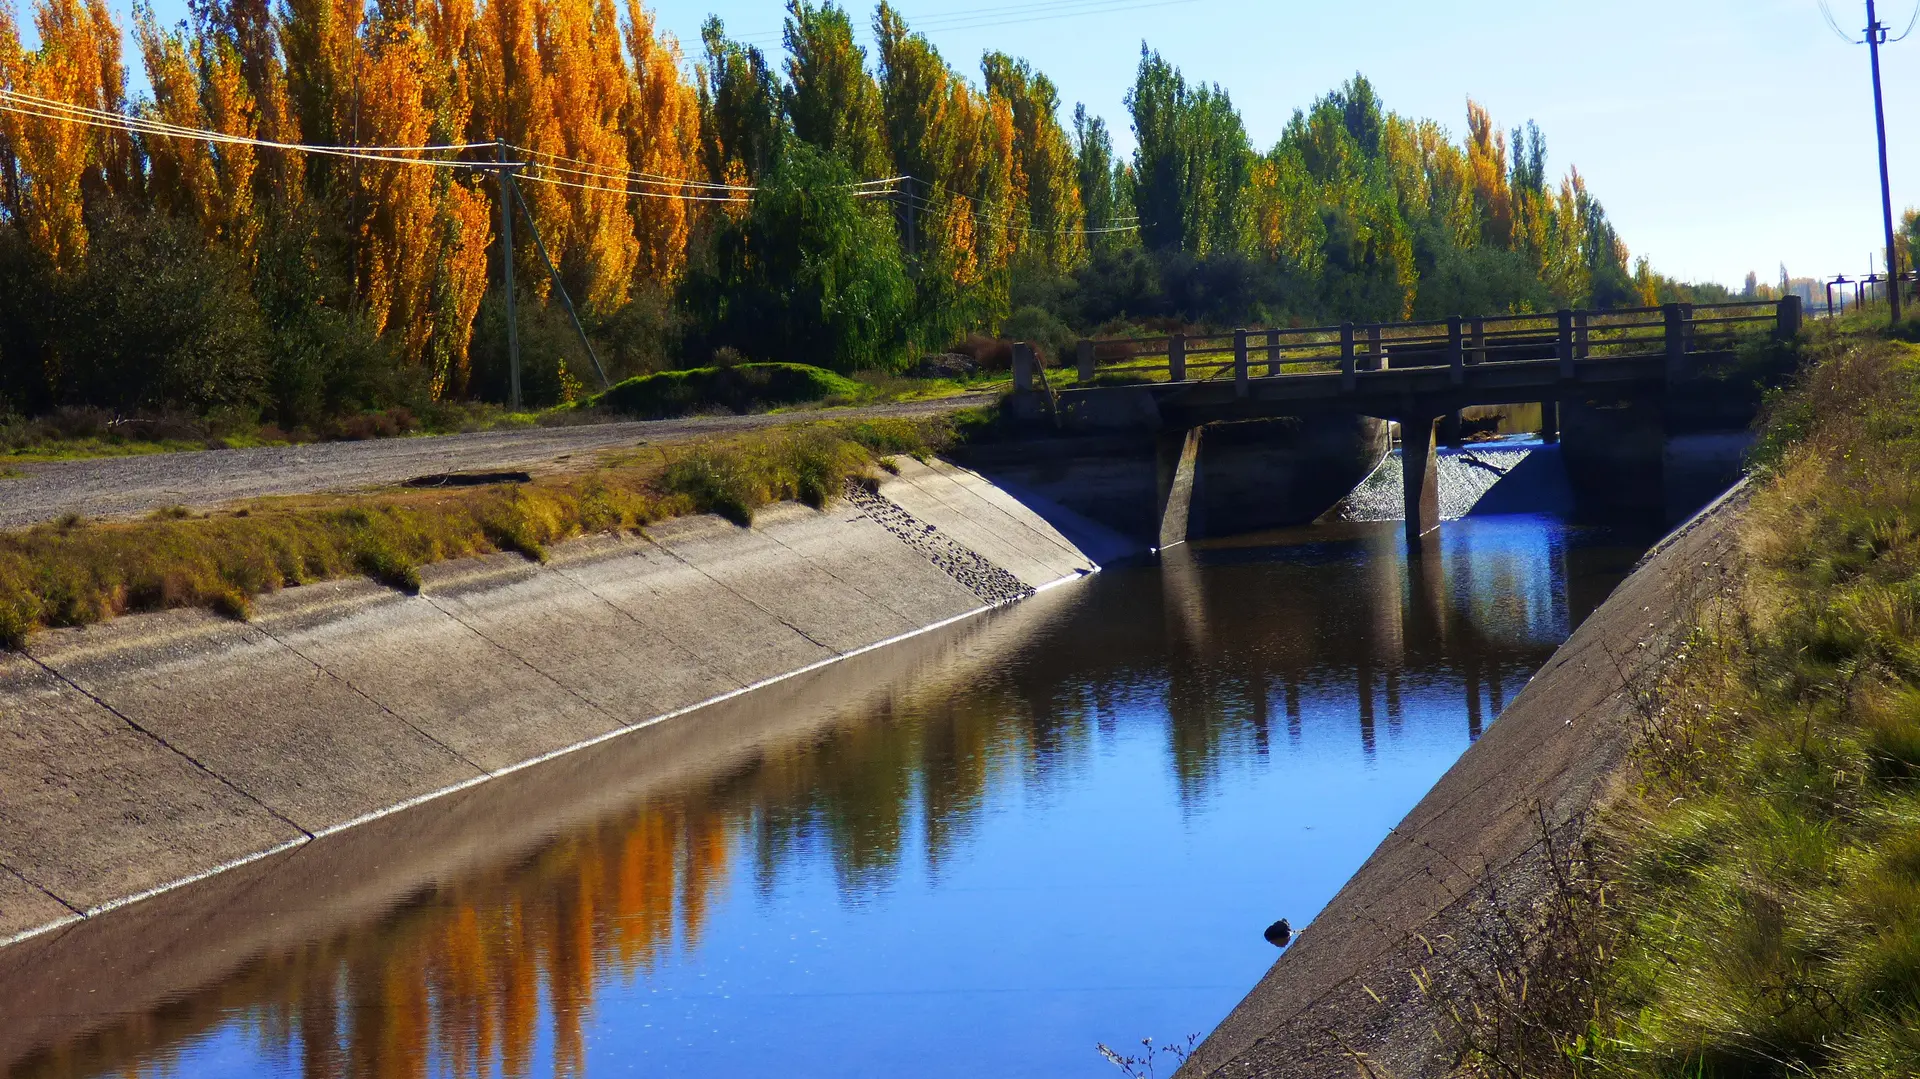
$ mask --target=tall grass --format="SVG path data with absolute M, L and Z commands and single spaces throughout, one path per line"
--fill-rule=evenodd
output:
M 1734 584 L 1710 604 L 1661 684 L 1632 792 L 1611 810 L 1606 828 L 1608 919 L 1617 931 L 1590 1027 L 1551 1041 L 1557 1051 L 1524 1059 L 1470 1059 L 1482 1074 L 1728 1077 L 1920 1075 L 1920 594 L 1920 349 L 1880 336 L 1846 336 L 1826 341 L 1800 383 L 1773 403 L 1757 490 L 1739 527 L 1740 561 Z
M 581 534 L 633 532 L 663 518 L 711 511 L 745 527 L 757 509 L 787 499 L 823 507 L 848 480 L 868 473 L 890 454 L 929 455 L 953 436 L 943 418 L 802 425 L 613 457 L 594 470 L 511 485 L 437 491 L 399 490 L 362 496 L 275 498 L 206 514 L 167 509 L 137 521 L 90 521 L 74 516 L 0 536 L 0 647 L 20 649 L 37 629 L 91 624 L 123 613 L 196 606 L 244 619 L 255 597 L 283 587 L 359 574 L 411 592 L 420 586 L 419 567 L 438 561 L 506 550 L 544 561 L 549 545 Z

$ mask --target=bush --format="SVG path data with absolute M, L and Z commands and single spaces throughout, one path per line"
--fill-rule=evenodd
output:
M 1041 354 L 1042 362 L 1049 366 L 1057 366 L 1073 358 L 1077 336 L 1067 324 L 1048 312 L 1034 305 L 1017 309 L 1003 324 L 1002 333 L 1004 337 L 1029 343 Z
M 664 288 L 643 282 L 637 283 L 628 302 L 610 314 L 590 324 L 589 333 L 610 378 L 617 380 L 664 370 L 673 366 L 680 349 L 683 330 L 680 313 L 671 293 Z
M 264 400 L 269 338 L 242 264 L 225 250 L 208 246 L 190 224 L 159 215 L 133 216 L 111 210 L 90 215 L 91 246 L 81 271 L 57 287 L 62 299 L 52 321 L 54 376 L 59 395 L 69 401 L 126 410 L 175 407 L 205 411 L 219 407 L 257 408 Z
M 335 219 L 310 203 L 295 209 L 278 209 L 261 239 L 253 286 L 271 333 L 265 392 L 267 409 L 274 423 L 289 430 L 319 428 L 340 414 L 383 408 L 400 401 L 419 401 L 425 397 L 417 372 L 399 370 L 392 353 L 361 312 L 335 306 L 352 293 L 351 282 L 333 268 L 341 262 L 330 249 L 344 245 L 344 238 L 332 234 Z
M 548 305 L 522 290 L 518 291 L 515 309 L 521 370 L 522 405 L 530 409 L 576 402 L 591 381 L 597 388 L 598 383 L 569 318 L 557 304 Z M 509 402 L 511 379 L 504 294 L 496 287 L 481 302 L 471 346 L 470 392 L 485 401 Z
M 584 402 L 585 406 L 641 418 L 663 418 L 719 409 L 742 413 L 762 408 L 825 400 L 834 397 L 855 398 L 864 391 L 857 382 L 819 368 L 785 362 L 709 367 L 666 372 L 631 378 Z

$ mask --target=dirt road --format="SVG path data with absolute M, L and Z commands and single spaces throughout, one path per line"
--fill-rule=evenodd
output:
M 986 395 L 972 394 L 940 400 L 805 412 L 622 422 L 576 426 L 492 431 L 465 434 L 18 464 L 19 477 L 0 479 L 0 528 L 16 528 L 55 518 L 70 511 L 93 517 L 129 517 L 167 506 L 209 507 L 258 496 L 352 490 L 398 483 L 417 476 L 460 471 L 506 469 L 558 471 L 590 465 L 594 452 L 781 425 L 812 418 L 852 419 L 930 415 L 984 403 Z

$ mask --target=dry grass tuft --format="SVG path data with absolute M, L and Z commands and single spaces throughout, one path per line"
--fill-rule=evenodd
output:
M 862 423 L 815 423 L 667 448 L 638 450 L 608 460 L 596 470 L 513 485 L 430 491 L 398 490 L 365 496 L 275 498 L 201 516 L 173 506 L 136 521 L 102 522 L 72 516 L 0 536 L 0 647 L 19 650 L 37 629 L 86 625 L 129 612 L 200 606 L 240 620 L 248 617 L 253 597 L 285 587 L 358 574 L 411 593 L 419 589 L 421 565 L 505 550 L 542 562 L 552 544 L 583 534 L 639 530 L 653 521 L 693 513 L 714 512 L 745 527 L 762 506 L 789 499 L 821 507 L 852 477 L 866 475 L 888 454 L 927 455 L 952 436 L 946 421 L 880 421 Z

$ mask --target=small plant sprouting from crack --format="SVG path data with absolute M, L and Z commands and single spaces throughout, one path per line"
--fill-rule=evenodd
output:
M 1199 1034 L 1193 1033 L 1186 1037 L 1184 1044 L 1176 1043 L 1156 1045 L 1151 1037 L 1141 1038 L 1139 1055 L 1124 1054 L 1104 1043 L 1098 1043 L 1097 1048 L 1101 1055 L 1130 1079 L 1156 1079 L 1158 1062 L 1167 1057 L 1171 1058 L 1175 1070 L 1186 1061 L 1199 1041 Z

